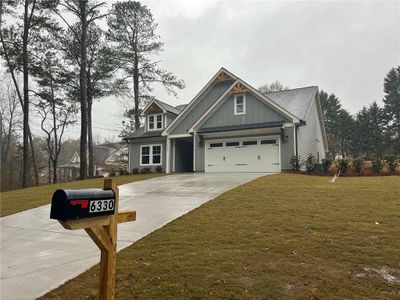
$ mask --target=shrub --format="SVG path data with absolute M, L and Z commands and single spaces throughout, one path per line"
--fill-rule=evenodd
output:
M 314 171 L 318 166 L 318 162 L 314 155 L 310 154 L 306 160 L 305 161 L 305 166 L 307 171 Z
M 139 169 L 137 168 L 133 168 L 132 170 L 132 174 L 139 174 Z
M 349 170 L 350 166 L 349 161 L 348 159 L 340 159 L 338 160 L 337 161 L 337 168 L 341 173 L 345 173 Z
M 332 159 L 328 157 L 324 158 L 326 159 L 322 159 L 322 161 L 321 168 L 323 172 L 328 173 L 332 163 Z
M 109 172 L 108 177 L 112 177 L 116 176 L 116 174 L 115 170 L 113 170 Z
M 143 168 L 142 170 L 141 168 L 141 173 L 144 174 L 150 173 L 151 171 L 151 169 L 149 168 Z
M 353 170 L 358 173 L 361 173 L 361 171 L 364 165 L 364 160 L 362 158 L 358 158 L 353 160 Z
M 378 158 L 377 158 L 373 161 L 372 165 L 372 168 L 375 173 L 379 173 L 381 172 L 383 168 L 383 164 L 382 161 Z
M 155 169 L 155 170 L 157 173 L 161 173 L 162 171 L 162 167 L 161 166 L 157 166 Z
M 394 154 L 388 153 L 384 155 L 384 158 L 386 162 L 386 164 L 390 172 L 391 170 L 391 172 L 395 171 L 398 164 L 396 161 L 396 155 Z
M 118 171 L 119 175 L 128 175 L 129 174 L 127 170 L 124 168 L 120 168 Z
M 300 157 L 298 156 L 292 156 L 290 160 L 290 163 L 292 167 L 292 170 L 297 171 L 299 171 L 302 165 L 301 166 Z

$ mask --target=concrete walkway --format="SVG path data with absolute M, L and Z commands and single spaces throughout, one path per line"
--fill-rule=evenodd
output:
M 1 218 L 1 299 L 35 299 L 88 269 L 99 261 L 99 250 L 83 230 L 71 231 L 64 230 L 58 222 L 49 219 L 50 205 L 44 206 Z M 133 209 L 137 211 L 137 221 L 118 225 L 118 251 L 126 247 L 169 222 L 192 210 L 220 194 L 234 187 L 267 174 L 255 173 L 245 173 L 237 174 L 227 173 L 225 174 L 182 174 L 166 176 L 119 186 L 120 192 L 120 209 Z

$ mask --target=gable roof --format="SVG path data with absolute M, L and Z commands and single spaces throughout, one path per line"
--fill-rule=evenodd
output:
M 196 131 L 203 124 L 211 117 L 227 98 L 232 90 L 236 88 L 238 85 L 247 88 L 248 92 L 251 92 L 255 97 L 266 105 L 287 118 L 291 120 L 295 123 L 299 123 L 299 119 L 294 115 L 290 112 L 286 110 L 281 106 L 270 99 L 239 78 L 226 90 L 226 91 L 220 98 L 216 100 L 214 104 L 195 122 L 189 130 L 189 133 Z
M 166 127 L 162 133 L 163 137 L 167 135 L 178 125 L 180 120 L 184 118 L 188 113 L 191 107 L 194 107 L 198 102 L 201 96 L 212 84 L 218 77 L 222 72 L 229 76 L 235 80 L 236 76 L 229 72 L 229 71 L 222 67 L 209 81 L 191 101 L 187 104 L 179 115 Z
M 281 91 L 273 92 L 266 93 L 265 96 L 269 98 L 281 106 L 301 120 L 305 120 L 308 112 L 318 91 L 318 86 L 309 86 L 311 87 L 298 88 Z
M 143 110 L 143 113 L 154 103 L 158 106 L 165 112 L 169 112 L 173 114 L 178 115 L 181 111 L 182 110 L 177 107 L 174 107 L 162 101 L 157 99 L 153 99 L 147 104 Z
M 178 116 L 178 117 L 169 124 L 162 134 L 164 136 L 168 135 L 179 123 L 180 120 L 184 118 L 188 113 L 198 102 L 201 98 L 201 96 L 212 84 L 215 80 L 219 78 L 223 75 L 222 77 L 229 78 L 237 83 L 240 83 L 253 93 L 261 100 L 279 112 L 293 120 L 295 123 L 299 121 L 297 117 L 287 110 L 266 96 L 264 95 L 241 79 L 224 68 L 222 67 L 203 88 L 192 100 Z M 207 115 L 213 111 L 216 106 L 217 102 L 219 102 L 225 97 L 220 97 L 215 104 L 210 107 L 206 112 L 192 127 L 192 129 L 201 122 L 200 120 Z M 231 88 L 227 89 L 230 90 Z

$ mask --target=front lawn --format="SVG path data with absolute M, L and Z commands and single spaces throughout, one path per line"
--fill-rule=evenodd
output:
M 1 201 L 0 217 L 12 214 L 33 208 L 51 203 L 51 199 L 52 195 L 56 189 L 65 189 L 94 188 L 103 188 L 104 178 L 95 178 L 97 179 L 92 179 L 69 182 L 61 183 L 50 185 L 21 189 L 0 193 Z M 146 174 L 140 174 L 111 177 L 118 185 L 165 175 L 161 173 L 150 173 Z
M 117 259 L 116 299 L 400 299 L 400 177 L 354 177 L 340 178 L 335 184 L 329 183 L 329 178 L 288 174 L 281 174 L 261 178 L 232 190 L 207 203 L 190 213 L 172 222 L 120 252 Z M 42 299 L 96 299 L 98 279 L 98 265 L 47 294 Z

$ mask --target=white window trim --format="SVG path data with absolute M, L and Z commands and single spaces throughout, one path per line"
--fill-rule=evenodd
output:
M 146 145 L 140 145 L 140 166 L 160 166 L 162 165 L 163 153 L 163 149 L 162 144 L 150 144 Z M 155 146 L 160 146 L 161 151 L 160 156 L 160 163 L 153 164 L 153 147 Z M 149 147 L 149 164 L 142 164 L 142 148 L 145 147 Z
M 236 94 L 234 97 L 234 115 L 241 115 L 246 114 L 246 95 L 244 94 Z M 243 96 L 243 112 L 239 112 L 238 114 L 237 109 L 237 97 L 239 96 Z
M 149 114 L 147 117 L 147 130 L 150 131 L 154 131 L 163 130 L 164 126 L 164 118 L 163 113 L 159 113 L 155 114 Z M 154 128 L 152 129 L 150 129 L 150 120 L 149 122 L 150 116 L 154 116 Z M 157 128 L 157 116 L 158 116 L 161 115 L 161 127 L 159 128 Z

